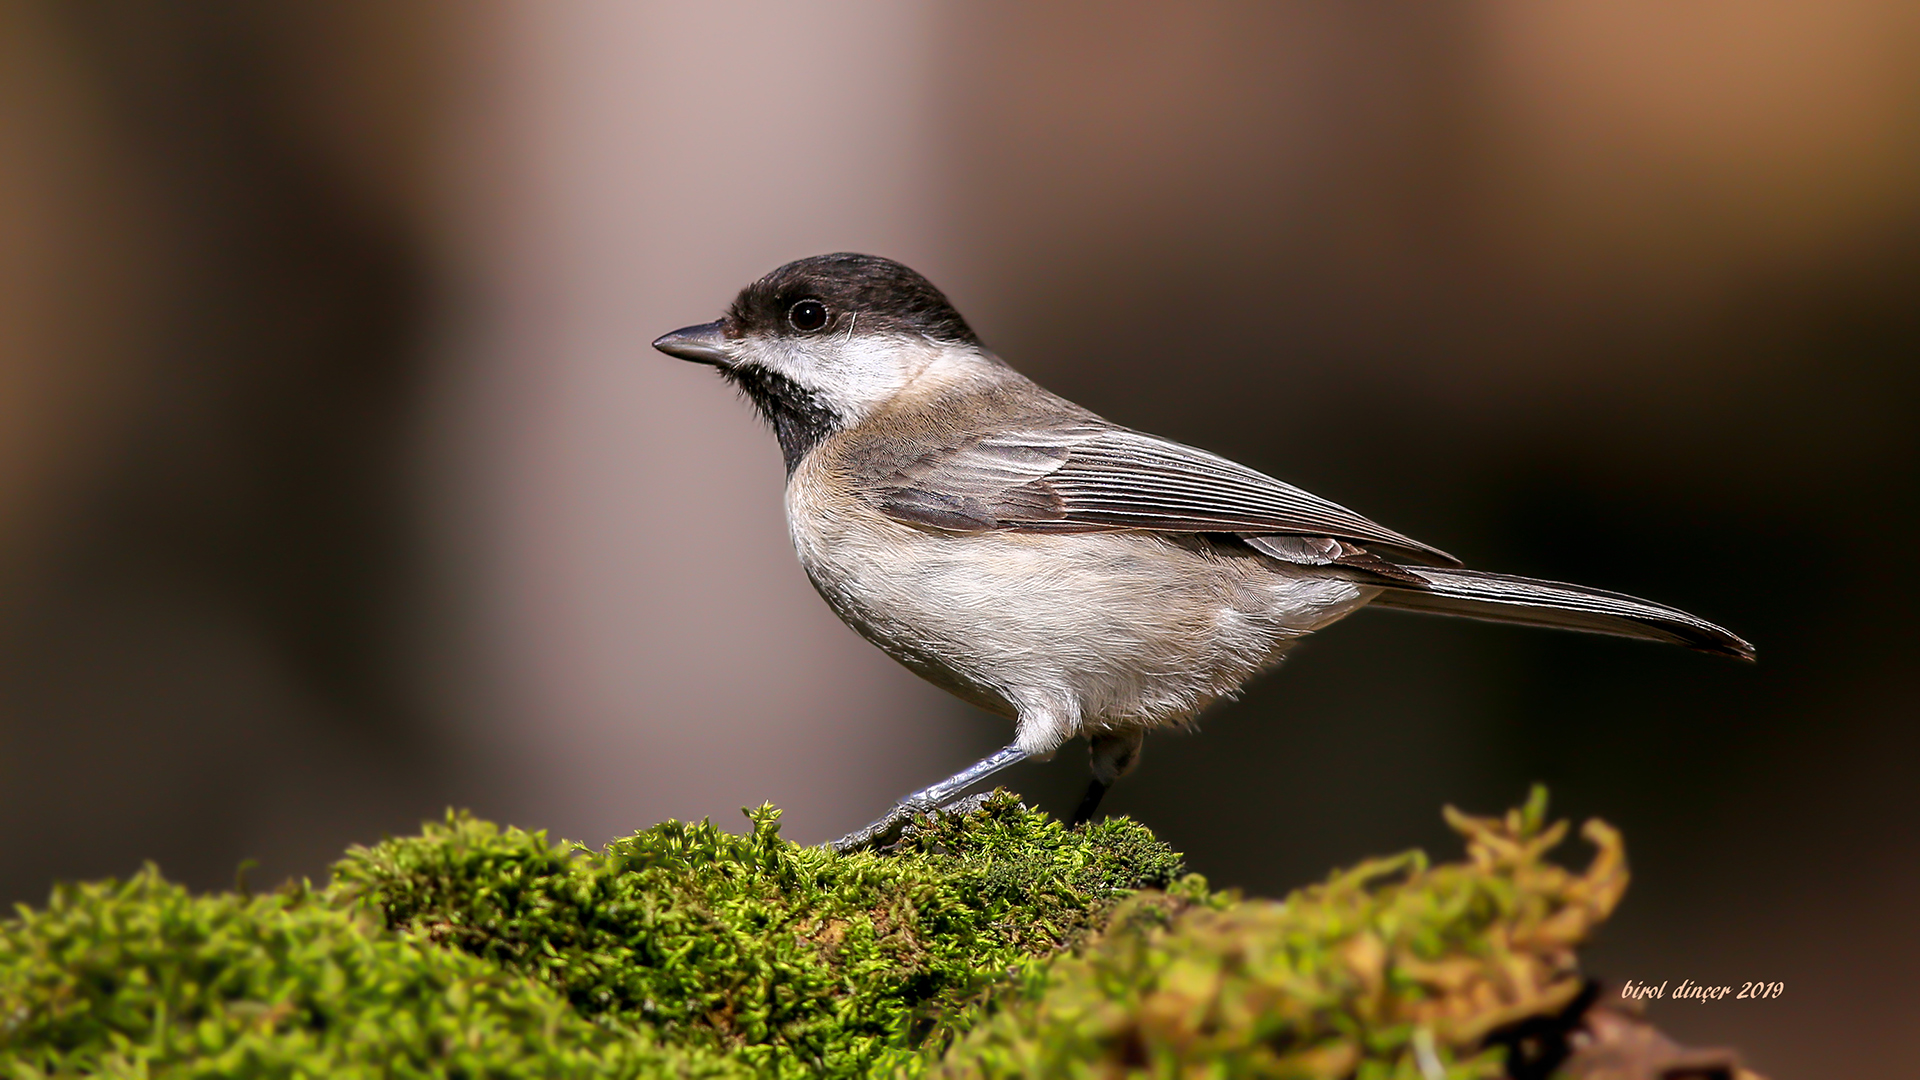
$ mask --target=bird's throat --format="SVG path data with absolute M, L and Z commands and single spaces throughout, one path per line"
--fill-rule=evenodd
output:
M 843 418 L 823 401 L 818 394 L 801 386 L 786 376 L 754 363 L 722 369 L 723 375 L 740 389 L 772 427 L 781 448 L 787 473 L 791 474 L 809 451 L 826 437 L 844 426 Z

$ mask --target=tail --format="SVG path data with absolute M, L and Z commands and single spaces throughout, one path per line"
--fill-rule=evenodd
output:
M 1564 628 L 1679 644 L 1703 652 L 1753 661 L 1754 647 L 1729 631 L 1679 610 L 1629 596 L 1574 585 L 1464 569 L 1405 566 L 1399 568 L 1425 585 L 1397 584 L 1387 587 L 1372 603 L 1379 605 L 1534 626 Z

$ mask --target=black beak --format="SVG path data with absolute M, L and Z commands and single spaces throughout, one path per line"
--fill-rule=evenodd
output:
M 653 342 L 653 347 L 671 356 L 690 361 L 709 364 L 723 368 L 731 366 L 731 359 L 723 347 L 726 340 L 722 320 L 709 323 L 686 327 L 664 335 Z

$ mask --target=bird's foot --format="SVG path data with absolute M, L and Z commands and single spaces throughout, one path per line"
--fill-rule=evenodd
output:
M 966 816 L 978 811 L 994 793 L 988 792 L 957 799 L 942 806 L 907 800 L 897 804 L 879 819 L 830 843 L 829 847 L 837 853 L 846 854 L 864 850 L 885 851 L 894 847 L 912 831 L 917 817 L 923 814 L 942 816 Z
M 971 809 L 975 804 L 959 798 L 966 789 L 1031 756 L 1029 752 L 1014 744 L 1001 749 L 947 779 L 905 797 L 878 820 L 829 844 L 838 853 L 890 847 L 897 843 L 906 827 L 917 814 L 936 812 L 965 803 Z
M 904 801 L 895 805 L 882 817 L 867 825 L 832 842 L 828 846 L 838 854 L 848 854 L 865 850 L 883 850 L 895 844 L 914 815 L 930 808 L 917 807 Z

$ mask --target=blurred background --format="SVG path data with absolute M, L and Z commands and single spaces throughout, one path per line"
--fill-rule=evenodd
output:
M 1893 0 L 1663 4 L 1265 5 L 293 3 L 0 0 L 0 900 L 41 902 L 52 880 L 130 873 L 145 859 L 197 887 L 319 873 L 346 844 L 412 829 L 451 806 L 596 844 L 670 816 L 739 825 L 738 807 L 775 801 L 795 840 L 824 841 L 1007 740 L 1009 725 L 948 701 L 854 637 L 813 595 L 786 545 L 775 443 L 709 371 L 653 353 L 654 335 L 715 316 L 742 284 L 787 259 L 839 249 L 899 257 L 943 286 L 989 344 L 1040 382 L 1115 419 L 1232 455 L 1484 566 L 1658 598 L 1725 624 L 1759 645 L 1757 667 L 1632 642 L 1367 612 L 1312 640 L 1197 737 L 1159 737 L 1107 806 L 1152 824 L 1216 883 L 1273 895 L 1360 858 L 1417 845 L 1451 856 L 1440 804 L 1494 812 L 1545 780 L 1560 812 L 1624 828 L 1637 880 L 1589 965 L 1612 979 L 1787 982 L 1779 1001 L 1656 1004 L 1654 1019 L 1686 1042 L 1735 1045 L 1775 1077 L 1914 1073 L 1920 830 L 1911 554 L 1920 504 L 1920 8 Z M 1081 750 L 1007 781 L 1059 813 L 1085 782 Z

